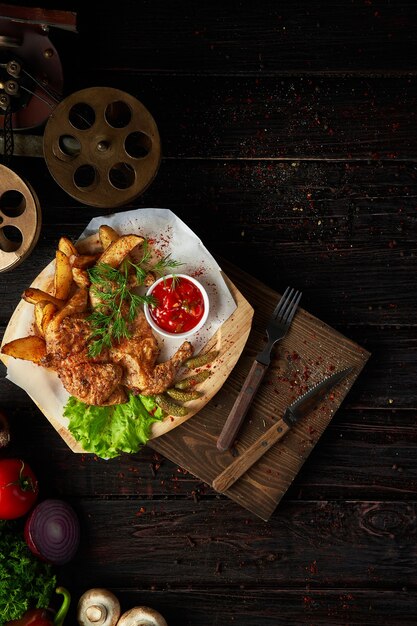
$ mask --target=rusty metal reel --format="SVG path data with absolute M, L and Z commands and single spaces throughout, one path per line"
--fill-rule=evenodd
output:
M 91 206 L 112 208 L 122 206 L 132 201 L 146 189 L 154 178 L 160 165 L 161 153 L 159 132 L 152 116 L 142 103 L 129 94 L 117 89 L 106 87 L 92 87 L 73 93 L 59 104 L 52 113 L 45 127 L 43 146 L 45 159 L 49 170 L 56 182 L 71 196 L 80 202 Z
M 41 226 L 41 212 L 39 202 L 31 186 L 25 182 L 14 172 L 3 165 L 0 165 L 0 273 L 10 270 L 22 262 L 32 251 L 38 240 Z

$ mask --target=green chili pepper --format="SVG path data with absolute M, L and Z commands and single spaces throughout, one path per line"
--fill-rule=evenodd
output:
M 63 626 L 64 621 L 69 609 L 71 600 L 71 596 L 69 592 L 66 588 L 60 586 L 55 589 L 57 594 L 62 594 L 63 598 L 61 606 L 57 612 L 54 619 L 54 626 Z

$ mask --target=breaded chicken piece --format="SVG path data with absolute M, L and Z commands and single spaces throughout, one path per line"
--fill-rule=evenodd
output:
M 124 369 L 123 384 L 130 389 L 145 395 L 155 395 L 163 392 L 172 385 L 178 370 L 187 358 L 193 355 L 193 347 L 188 341 L 184 342 L 177 351 L 168 361 L 156 364 L 160 351 L 157 341 L 150 326 L 147 321 L 143 312 L 139 312 L 131 327 L 131 336 L 121 341 L 110 350 L 110 357 L 112 361 L 121 365 Z
M 121 383 L 123 375 L 123 370 L 121 366 L 110 361 L 108 351 L 103 351 L 99 357 L 92 359 L 88 354 L 88 345 L 91 329 L 85 314 L 71 315 L 64 318 L 59 326 L 55 325 L 48 326 L 45 335 L 47 353 L 43 360 L 42 364 L 55 370 L 60 378 L 66 390 L 76 398 L 87 404 L 101 406 L 126 402 L 127 397 Z
M 91 333 L 91 329 L 86 313 L 65 316 L 59 325 L 50 325 L 45 332 L 47 354 L 42 361 L 43 365 L 56 371 L 67 391 L 76 398 L 87 404 L 102 406 L 127 402 L 126 389 L 145 395 L 155 395 L 163 392 L 173 384 L 178 370 L 187 358 L 193 355 L 193 346 L 188 342 L 184 342 L 173 356 L 165 362 L 157 364 L 160 348 L 151 328 L 141 310 L 130 327 L 131 336 L 122 340 L 109 350 L 103 350 L 98 357 L 91 358 L 88 353 L 88 346 Z

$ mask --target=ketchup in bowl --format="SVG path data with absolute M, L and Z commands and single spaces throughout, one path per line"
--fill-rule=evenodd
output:
M 200 283 L 190 276 L 179 274 L 166 276 L 155 282 L 148 291 L 148 295 L 152 295 L 156 301 L 156 305 L 149 305 L 145 307 L 145 313 L 148 321 L 154 329 L 163 334 L 172 335 L 184 335 L 193 333 L 205 323 L 208 313 L 208 296 Z

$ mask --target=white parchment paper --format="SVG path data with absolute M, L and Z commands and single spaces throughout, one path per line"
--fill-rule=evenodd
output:
M 157 250 L 161 256 L 169 256 L 182 263 L 177 272 L 194 276 L 206 288 L 210 303 L 210 312 L 205 326 L 189 339 L 194 347 L 196 355 L 218 329 L 236 309 L 236 305 L 222 277 L 220 267 L 201 241 L 186 224 L 168 209 L 158 208 L 132 210 L 92 219 L 80 237 L 81 240 L 91 235 L 95 235 L 100 225 L 105 224 L 111 226 L 120 234 L 139 234 L 150 240 L 153 249 Z M 61 414 L 69 396 L 55 373 L 30 362 L 16 359 L 2 355 L 2 359 L 7 365 L 7 378 L 26 391 L 47 417 L 66 427 L 67 419 Z M 33 334 L 34 306 L 21 300 L 4 334 L 3 344 L 14 339 Z M 160 362 L 170 357 L 184 339 L 167 339 L 157 335 L 161 349 Z M 45 289 L 54 273 L 55 261 L 52 261 L 31 285 Z

